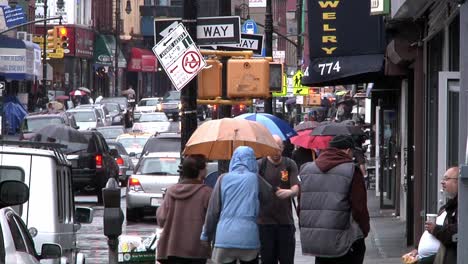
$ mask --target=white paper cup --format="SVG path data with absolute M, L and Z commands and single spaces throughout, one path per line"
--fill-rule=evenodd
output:
M 426 214 L 426 221 L 429 222 L 434 223 L 435 225 L 437 217 L 439 215 L 435 214 Z

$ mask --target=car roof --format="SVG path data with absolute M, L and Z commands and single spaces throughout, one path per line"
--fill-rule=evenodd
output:
M 141 101 L 150 100 L 158 100 L 161 98 L 159 97 L 150 97 L 148 98 L 142 98 Z
M 95 129 L 99 130 L 112 129 L 126 129 L 122 126 L 103 126 L 102 127 L 98 127 Z
M 67 110 L 67 112 L 95 112 L 91 110 L 94 110 L 94 108 L 90 108 L 86 107 L 88 108 L 76 108 Z
M 178 152 L 151 152 L 153 153 L 149 153 L 142 157 L 147 158 L 152 158 L 165 157 L 176 158 L 180 158 L 180 153 Z
M 172 132 L 165 132 L 163 133 L 159 133 L 154 137 L 157 139 L 162 139 L 160 138 L 165 139 L 163 138 L 174 139 L 181 138 L 181 134 L 180 133 Z
M 67 114 L 64 112 L 56 112 L 52 113 L 36 113 L 28 114 L 25 118 L 29 119 L 38 118 L 52 118 L 61 117 Z
M 129 132 L 131 133 L 126 133 L 121 135 L 117 137 L 117 141 L 118 139 L 127 138 L 137 138 L 148 137 L 152 137 L 153 135 L 152 133 L 136 132 Z

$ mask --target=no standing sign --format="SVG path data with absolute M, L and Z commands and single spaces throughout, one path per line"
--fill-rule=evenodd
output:
M 172 32 L 167 35 L 159 42 L 152 49 L 161 64 L 170 78 L 175 88 L 179 91 L 193 79 L 206 65 L 206 63 L 197 47 L 181 22 Z

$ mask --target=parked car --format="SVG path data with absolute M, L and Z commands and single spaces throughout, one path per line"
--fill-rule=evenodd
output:
M 75 107 L 75 109 L 89 109 L 93 108 L 97 110 L 98 118 L 101 119 L 103 126 L 108 126 L 112 125 L 112 121 L 111 116 L 107 107 L 105 104 L 83 104 Z
M 88 143 L 84 147 L 68 153 L 66 158 L 71 162 L 72 168 L 72 172 L 73 186 L 75 191 L 94 192 L 97 196 L 98 204 L 102 204 L 102 188 L 104 188 L 109 178 L 115 178 L 118 182 L 118 176 L 119 168 L 115 160 L 118 156 L 117 150 L 111 150 L 100 132 L 93 130 L 80 132 L 88 139 Z
M 166 188 L 178 182 L 179 180 L 179 176 L 180 152 L 166 152 L 164 153 L 150 153 L 142 157 L 135 170 L 135 172 L 128 180 L 126 191 L 126 202 L 127 206 L 126 213 L 126 217 L 127 221 L 135 221 L 145 216 L 145 210 L 150 210 L 154 215 L 155 209 L 161 205 L 163 198 L 163 193 Z
M 162 132 L 166 132 L 169 130 L 170 126 L 170 122 L 165 113 L 159 112 L 156 112 L 152 113 L 142 113 L 139 119 L 138 118 L 138 122 L 134 123 L 133 128 L 134 132 L 136 130 L 148 133 L 154 134 Z
M 116 138 L 121 135 L 126 133 L 126 131 L 124 127 L 122 126 L 107 126 L 103 127 L 99 127 L 95 130 L 99 131 L 102 134 L 108 144 L 109 143 L 115 141 Z
M 126 127 L 125 115 L 125 111 L 120 104 L 116 103 L 105 103 L 104 105 L 106 106 L 108 110 L 111 117 L 112 123 L 113 126 L 118 125 L 122 125 L 120 126 Z
M 67 113 L 69 113 L 74 116 L 75 119 L 79 127 L 79 130 L 83 130 L 94 129 L 98 127 L 104 126 L 103 120 L 99 117 L 99 114 L 97 109 L 93 108 L 86 108 L 82 109 L 73 109 L 67 110 Z
M 124 134 L 120 136 L 116 139 L 116 142 L 118 142 L 122 144 L 131 158 L 134 165 L 136 165 L 142 152 L 143 148 L 148 140 L 150 138 L 154 135 L 150 133 L 136 132 L 132 132 L 130 133 Z
M 119 168 L 119 179 L 121 183 L 125 186 L 130 175 L 133 174 L 134 166 L 130 156 L 129 155 L 122 144 L 118 142 L 109 142 L 108 144 L 111 149 L 115 149 L 118 151 L 119 157 L 116 158 L 116 163 L 118 164 Z
M 3 146 L 0 151 L 0 182 L 6 180 L 15 180 L 23 182 L 29 187 L 29 201 L 13 208 L 21 217 L 28 229 L 34 241 L 37 252 L 44 254 L 41 249 L 44 244 L 53 243 L 59 244 L 63 250 L 62 263 L 85 263 L 85 257 L 76 246 L 76 234 L 80 227 L 80 223 L 92 223 L 92 208 L 75 207 L 72 185 L 72 171 L 68 160 L 56 144 L 20 141 L 16 142 L 0 141 Z
M 79 127 L 76 122 L 74 116 L 66 112 L 55 112 L 53 113 L 44 113 L 30 114 L 26 116 L 22 123 L 21 128 L 19 139 L 22 140 L 30 140 L 35 136 L 35 132 L 39 131 L 39 130 L 47 125 L 52 124 L 62 124 L 78 129 Z
M 1 238 L 0 253 L 0 263 L 41 263 L 40 260 L 45 259 L 57 259 L 61 257 L 62 249 L 59 244 L 47 243 L 42 244 L 41 249 L 42 255 L 38 254 L 35 249 L 35 244 L 25 224 L 18 214 L 13 209 L 8 206 L 20 205 L 28 201 L 29 195 L 29 190 L 26 184 L 20 181 L 8 180 L 0 182 L 0 211 L 0 234 Z

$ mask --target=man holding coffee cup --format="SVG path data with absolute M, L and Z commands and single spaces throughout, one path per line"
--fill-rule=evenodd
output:
M 440 212 L 446 213 L 445 219 L 442 225 L 433 221 L 427 221 L 425 224 L 425 229 L 440 241 L 441 245 L 438 251 L 434 263 L 452 264 L 457 262 L 457 243 L 456 236 L 458 228 L 457 220 L 458 198 L 458 187 L 459 167 L 452 167 L 447 170 L 441 182 L 442 187 L 448 199 L 447 203 L 441 207 Z

